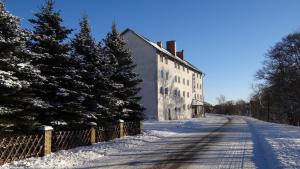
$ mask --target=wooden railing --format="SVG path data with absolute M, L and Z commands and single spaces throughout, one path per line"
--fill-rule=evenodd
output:
M 0 165 L 14 161 L 23 159 L 31 157 L 35 157 L 44 156 L 53 152 L 61 150 L 71 149 L 80 146 L 87 146 L 95 143 L 100 142 L 111 140 L 116 138 L 120 138 L 124 136 L 132 135 L 136 135 L 141 133 L 142 127 L 140 122 L 125 122 L 121 119 L 118 123 L 109 125 L 105 127 L 91 125 L 90 128 L 81 130 L 53 131 L 52 132 L 53 128 L 49 126 L 43 126 L 38 134 L 26 135 L 22 135 L 8 136 L 0 137 Z

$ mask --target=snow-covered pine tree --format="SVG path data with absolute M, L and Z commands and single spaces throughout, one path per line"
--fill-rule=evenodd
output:
M 29 20 L 33 26 L 33 35 L 28 45 L 32 51 L 33 51 L 44 56 L 33 61 L 33 64 L 41 69 L 41 74 L 46 77 L 47 82 L 44 84 L 36 87 L 38 90 L 38 96 L 43 100 L 44 104 L 41 109 L 35 110 L 39 112 L 39 119 L 43 124 L 50 125 L 58 125 L 67 124 L 70 126 L 76 126 L 82 124 L 84 121 L 84 112 L 82 112 L 82 102 L 84 99 L 81 94 L 76 91 L 76 86 L 72 78 L 76 75 L 76 71 L 74 63 L 70 58 L 71 44 L 66 43 L 68 36 L 73 30 L 69 29 L 62 25 L 63 20 L 62 19 L 59 12 L 54 11 L 54 0 L 48 0 L 45 5 L 40 8 L 40 11 L 34 14 L 35 18 Z
M 39 84 L 43 83 L 43 79 L 40 75 L 38 70 L 33 66 L 31 64 L 31 58 L 38 56 L 36 55 L 26 49 L 26 42 L 28 41 L 30 32 L 21 28 L 19 17 L 14 16 L 5 9 L 4 3 L 0 1 L 0 130 L 7 130 L 8 128 L 17 131 L 28 131 L 33 129 L 40 124 L 36 120 L 36 115 L 32 110 L 36 105 L 37 100 L 31 87 L 32 84 Z
M 105 56 L 105 51 L 103 50 L 101 45 L 96 43 L 91 34 L 91 30 L 88 19 L 85 15 L 80 22 L 80 32 L 76 34 L 72 44 L 74 50 L 73 57 L 76 62 L 77 60 L 79 73 L 78 76 L 84 85 L 80 90 L 87 95 L 84 104 L 86 107 L 86 111 L 89 115 L 95 119 L 89 119 L 101 123 L 112 120 L 112 116 L 114 115 L 115 104 L 116 102 L 113 93 L 114 87 L 110 81 L 110 77 L 114 71 L 114 67 L 113 63 L 114 59 L 112 56 Z
M 121 118 L 127 120 L 138 120 L 143 119 L 143 112 L 144 108 L 139 103 L 140 97 L 136 96 L 140 89 L 138 85 L 142 80 L 138 76 L 138 74 L 134 72 L 135 65 L 132 58 L 130 51 L 125 47 L 126 43 L 121 36 L 117 29 L 115 24 L 113 24 L 111 32 L 107 34 L 105 41 L 104 39 L 106 50 L 116 57 L 117 63 L 116 70 L 113 76 L 112 75 L 112 80 L 117 84 L 121 84 L 121 87 L 117 89 L 115 95 L 119 100 L 118 110 L 120 114 L 118 118 Z

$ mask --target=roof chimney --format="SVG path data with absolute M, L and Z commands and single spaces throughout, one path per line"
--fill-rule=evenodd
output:
M 184 50 L 183 50 L 176 52 L 176 54 L 180 59 L 184 60 Z
M 161 49 L 162 47 L 162 42 L 160 41 L 158 41 L 157 44 Z
M 168 41 L 166 42 L 167 50 L 174 55 L 176 55 L 176 41 L 174 40 L 170 41 Z

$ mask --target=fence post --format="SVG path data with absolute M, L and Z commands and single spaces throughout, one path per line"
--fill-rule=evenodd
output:
M 124 120 L 119 119 L 121 120 L 117 121 L 119 122 L 119 129 L 120 127 L 119 138 L 125 137 L 124 136 Z
M 92 144 L 96 143 L 96 129 L 97 123 L 93 122 L 91 122 L 88 124 L 90 127 L 90 144 Z
M 144 130 L 143 121 L 138 122 L 140 123 L 140 127 L 139 131 L 140 133 L 138 134 L 142 134 L 143 130 Z
M 44 139 L 43 137 L 43 149 L 42 156 L 47 156 L 45 155 L 51 154 L 52 140 L 52 132 L 53 128 L 50 126 L 41 126 L 39 129 L 39 130 L 43 135 Z

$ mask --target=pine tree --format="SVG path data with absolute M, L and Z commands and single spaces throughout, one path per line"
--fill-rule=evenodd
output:
M 96 43 L 91 34 L 91 31 L 88 19 L 85 15 L 82 19 L 80 23 L 80 32 L 74 36 L 75 38 L 72 43 L 74 50 L 73 58 L 77 61 L 79 73 L 78 76 L 84 85 L 80 90 L 87 96 L 84 103 L 86 108 L 86 112 L 96 119 L 89 119 L 91 120 L 95 120 L 101 123 L 105 121 L 111 121 L 114 113 L 114 106 L 116 102 L 113 93 L 114 87 L 110 81 L 110 77 L 114 71 L 114 58 L 111 56 L 107 56 L 101 45 Z
M 126 48 L 126 44 L 117 30 L 114 23 L 112 27 L 112 32 L 108 33 L 105 40 L 106 50 L 113 55 L 114 55 L 117 61 L 116 71 L 112 77 L 112 80 L 117 84 L 121 84 L 121 88 L 120 86 L 115 94 L 115 95 L 119 100 L 118 110 L 120 113 L 119 118 L 131 120 L 138 120 L 143 119 L 143 113 L 144 108 L 138 103 L 141 98 L 137 96 L 140 89 L 138 85 L 142 80 L 138 78 L 138 74 L 134 72 L 135 65 L 132 58 L 130 51 Z
M 81 94 L 76 91 L 76 85 L 72 78 L 76 75 L 76 69 L 74 63 L 70 58 L 71 44 L 66 43 L 68 36 L 72 31 L 64 26 L 62 26 L 62 19 L 59 12 L 53 11 L 54 4 L 53 0 L 48 0 L 46 4 L 40 10 L 40 11 L 34 14 L 35 18 L 29 20 L 33 25 L 33 35 L 30 42 L 28 45 L 31 49 L 33 51 L 44 56 L 42 58 L 38 58 L 33 61 L 33 64 L 39 67 L 42 75 L 46 77 L 47 83 L 36 87 L 38 90 L 38 95 L 43 101 L 43 105 L 39 110 L 35 110 L 39 112 L 39 119 L 43 124 L 50 125 L 68 124 L 74 126 L 84 123 L 84 114 L 81 107 L 83 99 Z
M 34 129 L 39 124 L 36 118 L 36 114 L 32 110 L 36 105 L 37 99 L 31 87 L 34 84 L 39 84 L 43 83 L 43 78 L 40 76 L 39 71 L 35 67 L 31 65 L 31 58 L 39 56 L 34 54 L 26 49 L 26 42 L 28 41 L 30 32 L 23 29 L 21 27 L 19 18 L 10 14 L 5 8 L 4 4 L 0 0 L 0 122 L 2 125 L 0 128 L 10 128 L 19 131 L 26 131 Z

